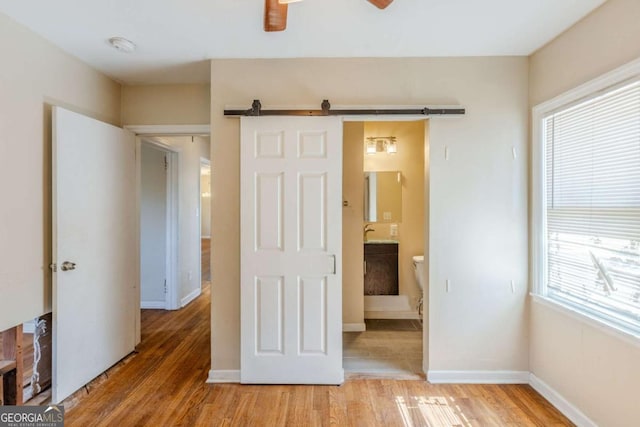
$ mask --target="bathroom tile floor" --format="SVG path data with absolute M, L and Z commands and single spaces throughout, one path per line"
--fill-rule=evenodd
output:
M 347 378 L 383 378 L 406 379 L 424 379 L 422 368 L 422 326 L 418 320 L 402 320 L 366 319 L 366 332 L 343 332 L 343 365 Z

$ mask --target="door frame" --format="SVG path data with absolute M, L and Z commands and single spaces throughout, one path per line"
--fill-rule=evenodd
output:
M 202 237 L 203 239 L 202 230 L 202 190 L 201 186 L 202 180 L 202 173 L 200 173 L 198 184 L 199 203 L 198 204 L 198 213 L 200 221 L 200 232 L 199 234 L 200 240 L 199 250 L 198 254 L 200 262 L 199 263 L 199 271 L 198 278 L 199 276 L 200 289 L 202 289 Z M 209 191 L 211 194 L 211 160 L 200 156 L 200 170 L 202 170 L 202 166 L 208 166 L 210 171 L 209 180 L 210 180 Z M 211 219 L 209 219 L 210 224 L 209 226 L 210 232 L 209 239 L 211 240 L 212 235 L 211 230 Z M 209 200 L 210 207 L 209 211 L 211 214 L 211 197 L 210 195 Z M 211 264 L 211 261 L 208 262 Z
M 136 136 L 136 202 L 138 235 L 137 236 L 139 259 L 141 255 L 140 230 L 140 202 L 142 193 L 141 182 L 142 165 L 141 160 L 141 151 L 144 144 L 151 146 L 165 153 L 167 160 L 166 191 L 166 209 L 167 219 L 165 233 L 166 256 L 164 261 L 166 268 L 166 289 L 164 297 L 164 310 L 174 310 L 179 308 L 178 293 L 179 273 L 180 269 L 178 244 L 179 240 L 179 170 L 180 150 L 149 137 L 142 137 Z
M 343 116 L 343 122 L 376 122 L 395 121 L 399 122 L 404 121 L 410 122 L 415 121 L 420 121 L 424 122 L 425 127 L 424 156 L 425 154 L 424 171 L 424 201 L 425 205 L 424 224 L 424 243 L 423 252 L 425 259 L 423 266 L 423 277 L 427 278 L 423 291 L 423 296 L 425 303 L 423 306 L 422 339 L 423 343 L 422 356 L 422 368 L 425 376 L 429 369 L 429 281 L 430 255 L 429 257 L 430 207 L 429 203 L 430 197 L 430 164 L 429 160 L 430 152 L 430 138 L 428 128 L 429 122 L 435 118 L 448 119 L 454 119 L 458 116 L 448 117 L 417 115 L 363 115 L 361 116 Z
M 139 204 L 140 200 L 141 156 L 141 137 L 166 136 L 205 135 L 209 136 L 211 132 L 211 128 L 209 124 L 196 124 L 192 125 L 127 125 L 122 127 L 132 132 L 136 135 L 136 208 L 137 213 L 136 222 L 136 236 L 137 252 L 136 267 L 138 282 L 137 281 L 136 306 L 140 308 L 140 285 L 139 281 L 140 275 L 140 208 Z M 140 309 L 137 309 L 134 327 L 136 340 L 134 344 L 138 345 L 141 341 L 141 316 Z M 180 308 L 179 293 L 176 285 L 180 282 L 176 280 L 175 298 L 176 309 Z M 179 184 L 177 167 L 175 167 L 176 181 Z M 176 247 L 177 247 L 179 237 L 176 237 Z M 179 274 L 176 260 L 176 272 Z M 171 148 L 173 152 L 176 148 Z M 176 226 L 178 225 L 178 221 L 176 221 Z M 179 204 L 175 206 L 178 208 Z

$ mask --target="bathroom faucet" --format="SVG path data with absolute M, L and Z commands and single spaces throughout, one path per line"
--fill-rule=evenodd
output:
M 366 243 L 367 239 L 367 233 L 374 231 L 376 230 L 370 227 L 372 227 L 372 224 L 365 224 L 363 234 L 363 238 Z

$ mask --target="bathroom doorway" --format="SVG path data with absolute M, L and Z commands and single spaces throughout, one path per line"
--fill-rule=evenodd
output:
M 344 122 L 343 155 L 343 364 L 347 376 L 383 377 L 401 379 L 424 378 L 424 348 L 422 312 L 419 307 L 423 292 L 417 281 L 414 257 L 425 255 L 428 182 L 428 121 L 423 118 L 407 120 L 386 120 L 375 117 L 368 121 Z

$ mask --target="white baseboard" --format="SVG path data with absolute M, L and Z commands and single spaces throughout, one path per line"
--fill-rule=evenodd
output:
M 436 371 L 430 370 L 427 374 L 427 380 L 431 383 L 469 384 L 528 384 L 530 375 L 528 371 Z
M 529 384 L 563 414 L 579 427 L 597 427 L 597 424 L 590 419 L 576 407 L 568 401 L 559 393 L 543 381 L 534 375 L 526 371 L 428 371 L 427 380 L 431 383 L 443 383 L 458 384 L 462 383 L 475 384 Z M 240 383 L 240 370 L 210 370 L 206 383 Z
M 416 307 L 412 307 L 409 300 L 409 295 L 364 295 L 364 311 L 411 311 Z
M 185 307 L 187 305 L 201 294 L 201 288 L 198 288 L 193 291 L 183 298 L 181 300 L 181 307 Z
M 366 324 L 364 323 L 343 323 L 343 332 L 362 332 L 366 331 Z
M 240 370 L 210 370 L 208 378 L 206 382 L 211 384 L 220 383 L 240 383 Z
M 166 309 L 166 305 L 165 301 L 141 301 L 141 309 Z
M 555 407 L 568 418 L 579 427 L 597 427 L 597 424 L 589 418 L 554 389 L 533 374 L 530 374 L 529 383 L 534 390 L 535 390 L 546 399 Z
M 364 319 L 420 319 L 419 315 L 417 311 L 364 311 Z

